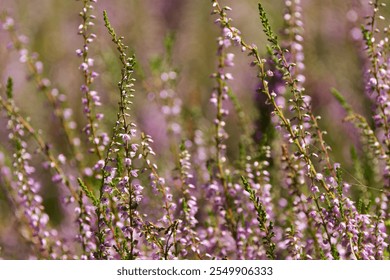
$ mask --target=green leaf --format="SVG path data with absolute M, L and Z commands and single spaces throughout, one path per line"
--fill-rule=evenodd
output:
M 175 37 L 176 37 L 174 32 L 168 32 L 165 37 L 164 40 L 164 46 L 166 53 L 168 62 L 171 60 L 173 51 L 173 47 L 175 42 Z
M 332 88 L 331 91 L 332 94 L 337 100 L 340 104 L 347 112 L 349 114 L 353 112 L 352 108 L 347 102 L 343 95 L 336 89 L 334 88 Z
M 83 179 L 79 178 L 77 180 L 82 190 L 89 199 L 91 199 L 92 202 L 95 207 L 98 207 L 99 205 L 99 201 L 94 195 L 88 188 L 82 180 Z
M 13 97 L 13 80 L 10 76 L 7 81 L 6 88 L 6 95 L 8 99 L 12 99 Z

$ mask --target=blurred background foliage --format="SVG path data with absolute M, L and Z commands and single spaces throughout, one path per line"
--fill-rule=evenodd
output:
M 120 67 L 112 44 L 102 21 L 102 11 L 106 10 L 117 33 L 125 36 L 125 41 L 135 53 L 138 62 L 136 104 L 134 113 L 142 130 L 152 135 L 155 140 L 154 148 L 157 154 L 165 152 L 169 147 L 166 129 L 161 122 L 161 114 L 148 99 L 149 90 L 144 82 L 157 75 L 153 72 L 165 58 L 164 38 L 169 34 L 173 34 L 175 39 L 172 48 L 172 65 L 178 71 L 177 92 L 183 101 L 183 112 L 189 135 L 195 126 L 206 132 L 213 129 L 212 123 L 215 113 L 209 101 L 214 81 L 208 77 L 216 70 L 216 40 L 219 30 L 213 22 L 215 18 L 211 16 L 211 0 L 99 0 L 96 11 L 95 32 L 99 37 L 91 46 L 89 55 L 95 59 L 96 69 L 101 75 L 94 84 L 103 99 L 102 109 L 106 116 L 104 122 L 108 132 L 115 118 L 118 98 L 116 85 L 120 76 Z M 306 56 L 305 85 L 307 92 L 313 99 L 314 112 L 322 116 L 321 125 L 329 132 L 326 139 L 333 149 L 333 161 L 342 163 L 348 175 L 356 166 L 351 155 L 364 153 L 359 144 L 359 137 L 351 125 L 343 122 L 344 111 L 330 93 L 330 88 L 334 87 L 341 91 L 357 112 L 369 117 L 372 105 L 365 95 L 364 66 L 366 62 L 362 48 L 360 26 L 370 11 L 366 0 L 327 0 L 315 1 L 303 0 L 305 32 L 304 48 Z M 79 129 L 85 122 L 82 111 L 80 86 L 82 82 L 82 75 L 78 68 L 81 62 L 74 51 L 82 46 L 82 37 L 77 35 L 77 29 L 81 21 L 78 15 L 82 5 L 79 1 L 34 0 L 0 0 L 0 11 L 6 10 L 14 19 L 19 33 L 29 37 L 29 49 L 37 53 L 44 66 L 44 76 L 49 77 L 53 86 L 68 96 L 68 102 L 73 109 Z M 0 83 L 4 85 L 9 76 L 13 76 L 15 100 L 25 115 L 29 115 L 36 128 L 40 128 L 55 147 L 60 150 L 62 141 L 52 117 L 45 98 L 37 93 L 34 83 L 30 81 L 24 64 L 20 63 L 18 52 L 6 49 L 10 38 L 6 32 L 0 32 Z M 233 71 L 234 81 L 230 84 L 249 116 L 255 120 L 260 116 L 255 100 L 257 84 L 256 71 L 249 66 L 250 60 L 238 50 L 231 48 L 236 55 Z M 257 5 L 258 0 L 222 1 L 232 7 L 233 25 L 240 30 L 245 41 L 255 43 L 265 54 L 266 42 L 258 16 Z M 267 0 L 262 2 L 268 13 L 275 31 L 282 36 L 284 6 L 282 0 Z M 238 157 L 237 117 L 232 113 L 229 117 L 228 130 L 230 137 L 228 141 L 229 156 L 234 159 Z M 47 188 L 45 195 L 46 207 L 53 213 L 54 223 L 61 212 L 54 189 Z M 0 118 L 0 150 L 9 150 L 4 118 Z M 42 169 L 39 174 L 50 185 L 50 178 Z M 172 163 L 160 162 L 172 168 Z M 0 215 L 7 212 L 0 207 Z

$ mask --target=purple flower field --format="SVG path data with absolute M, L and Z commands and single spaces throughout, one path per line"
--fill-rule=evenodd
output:
M 386 0 L 311 1 L 307 0 L 244 1 L 216 0 L 199 1 L 183 0 L 106 1 L 88 0 L 59 1 L 42 0 L 38 6 L 28 1 L 0 0 L 0 259 L 196 259 L 309 260 L 314 259 L 381 260 L 390 258 L 390 20 L 390 3 Z

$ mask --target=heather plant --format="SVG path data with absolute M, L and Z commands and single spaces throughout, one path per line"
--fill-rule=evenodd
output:
M 357 53 L 362 62 L 361 80 L 364 86 L 356 93 L 370 102 L 369 113 L 359 113 L 337 84 L 323 91 L 337 102 L 336 108 L 345 112 L 336 122 L 352 122 L 360 139 L 348 145 L 351 161 L 345 160 L 335 145 L 337 130 L 328 132 L 315 106 L 316 96 L 307 70 L 306 17 L 305 0 L 282 0 L 281 30 L 277 32 L 264 0 L 257 4 L 258 17 L 253 19 L 264 36 L 259 47 L 235 23 L 232 8 L 217 0 L 211 0 L 209 6 L 217 34 L 213 46 L 215 67 L 206 83 L 208 93 L 202 106 L 181 82 L 193 78 L 186 68 L 175 61 L 177 37 L 170 31 L 162 41 L 163 50 L 145 64 L 144 54 L 127 45 L 125 37 L 120 36 L 110 12 L 96 13 L 97 0 L 78 1 L 80 12 L 77 33 L 81 42 L 75 49 L 78 66 L 72 73 L 79 82 L 77 95 L 69 94 L 71 86 L 59 88 L 54 80 L 48 78 L 38 54 L 33 52 L 27 37 L 21 34 L 16 20 L 5 10 L 1 17 L 1 27 L 9 42 L 6 46 L 25 65 L 31 88 L 42 98 L 55 134 L 47 123 L 37 122 L 21 108 L 19 80 L 9 73 L 0 88 L 0 106 L 5 128 L 0 130 L 2 144 L 0 148 L 0 257 L 4 259 L 193 259 L 389 259 L 390 140 L 388 98 L 390 86 L 389 27 L 385 17 L 387 4 L 378 0 L 372 2 L 352 1 L 348 16 L 355 25 L 351 29 Z M 238 80 L 251 75 L 256 79 L 254 91 L 249 93 Z M 45 197 L 45 192 L 54 193 L 61 215 L 55 212 Z M 110 51 L 99 52 L 100 41 L 112 39 Z M 367 15 L 358 27 L 358 13 Z M 105 87 L 105 82 L 117 87 Z

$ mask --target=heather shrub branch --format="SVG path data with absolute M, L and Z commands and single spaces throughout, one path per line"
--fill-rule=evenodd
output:
M 250 194 L 249 198 L 254 205 L 257 213 L 257 218 L 259 225 L 260 230 L 266 234 L 263 238 L 264 245 L 268 248 L 266 250 L 266 254 L 269 259 L 275 259 L 276 257 L 274 252 L 276 245 L 272 242 L 272 238 L 276 235 L 273 231 L 273 225 L 272 221 L 267 222 L 267 215 L 262 204 L 261 204 L 260 200 L 256 195 L 255 191 L 248 182 L 245 177 L 241 177 L 242 181 L 245 187 L 245 190 Z
M 316 178 L 328 193 L 332 193 L 329 188 L 323 177 L 317 175 L 318 173 L 311 159 L 311 155 L 307 151 L 304 142 L 301 142 L 302 135 L 299 136 L 299 133 L 293 129 L 293 126 L 290 121 L 285 115 L 281 107 L 277 105 L 276 100 L 275 102 L 276 93 L 269 91 L 267 77 L 267 73 L 265 67 L 265 60 L 260 58 L 260 55 L 256 46 L 249 45 L 239 37 L 238 43 L 246 50 L 248 50 L 248 54 L 255 59 L 253 64 L 257 66 L 259 70 L 259 74 L 262 84 L 262 90 L 271 104 L 274 108 L 274 113 L 281 121 L 281 126 L 285 128 L 289 134 L 290 141 L 294 144 L 308 165 L 308 171 L 311 177 Z M 280 49 L 277 43 L 277 37 L 273 34 L 264 10 L 261 5 L 259 5 L 260 15 L 262 22 L 264 25 L 264 30 L 270 42 L 275 44 L 274 47 Z M 220 23 L 228 29 L 233 35 L 237 34 L 237 30 L 231 26 L 229 21 L 223 20 L 223 17 L 220 22 Z M 215 13 L 221 13 L 222 9 L 215 0 L 216 8 Z M 293 79 L 289 84 L 293 89 L 295 83 Z M 282 63 L 287 63 L 285 60 L 281 59 Z M 289 67 L 282 64 L 284 68 Z M 298 131 L 303 129 L 301 127 Z
M 82 10 L 80 14 L 82 22 L 79 26 L 79 30 L 78 34 L 82 36 L 83 40 L 83 49 L 76 49 L 76 54 L 82 58 L 82 62 L 79 68 L 82 71 L 84 80 L 81 89 L 85 96 L 82 100 L 84 106 L 83 110 L 86 116 L 88 123 L 83 129 L 85 132 L 92 147 L 92 152 L 97 156 L 98 160 L 102 160 L 102 153 L 105 147 L 102 143 L 106 142 L 106 134 L 101 134 L 98 138 L 98 121 L 103 118 L 103 114 L 99 113 L 100 114 L 95 113 L 96 107 L 102 106 L 98 93 L 94 90 L 92 90 L 94 80 L 98 77 L 98 73 L 92 70 L 94 63 L 94 59 L 89 56 L 90 44 L 96 39 L 96 35 L 90 31 L 91 27 L 94 25 L 93 21 L 96 17 L 90 13 L 94 7 L 92 3 L 97 1 L 84 0 Z
M 337 99 L 340 104 L 345 110 L 347 114 L 345 120 L 348 121 L 353 122 L 358 129 L 360 130 L 362 135 L 366 140 L 373 154 L 378 158 L 385 161 L 387 166 L 390 164 L 389 159 L 386 154 L 379 140 L 369 124 L 365 117 L 361 115 L 354 112 L 352 108 L 347 102 L 340 92 L 335 89 L 332 89 L 333 96 Z

